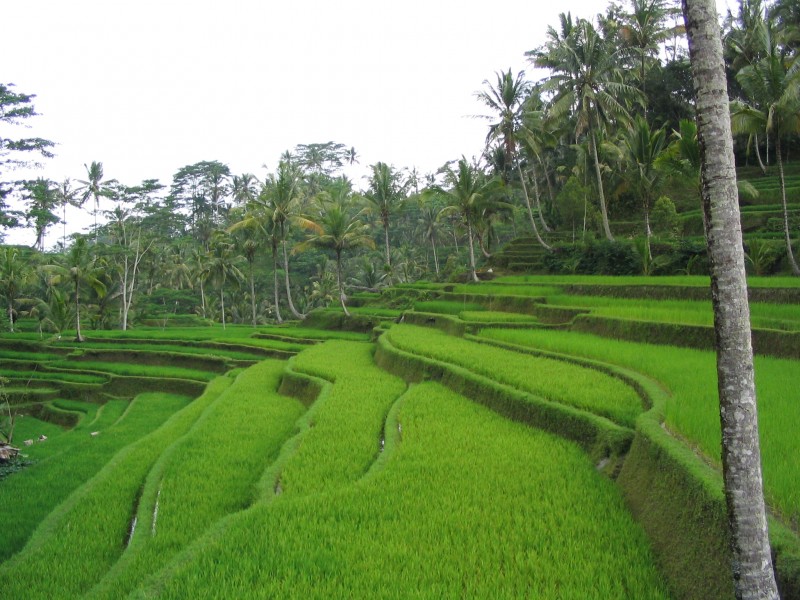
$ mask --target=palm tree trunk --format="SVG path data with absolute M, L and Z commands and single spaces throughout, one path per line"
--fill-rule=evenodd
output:
M 549 251 L 553 249 L 544 241 L 540 235 L 534 218 L 532 212 L 532 210 L 523 174 L 520 166 L 518 162 L 517 167 L 523 191 L 523 196 L 525 201 L 528 214 L 531 225 L 536 238 L 540 245 Z
M 221 307 L 221 318 L 223 329 L 226 329 L 225 307 L 224 302 L 224 280 L 220 289 Z
M 345 316 L 349 317 L 350 314 L 346 306 L 346 296 L 344 290 L 341 269 L 341 253 L 338 249 L 336 252 L 336 262 L 337 284 L 338 289 L 340 298 L 340 302 L 344 312 Z
M 721 424 L 723 477 L 731 541 L 734 589 L 737 599 L 778 599 L 778 594 L 773 571 L 763 495 L 749 310 L 728 97 L 718 19 L 714 0 L 681 0 L 688 38 L 695 92 L 702 165 L 703 209 L 707 216 L 707 231 L 717 354 L 717 366 Z
M 762 173 L 762 175 L 766 175 L 766 167 L 762 161 L 760 151 L 758 138 L 758 134 L 754 134 L 754 140 L 755 151 L 760 169 Z
M 279 324 L 283 322 L 280 311 L 279 302 L 279 280 L 278 273 L 277 250 L 277 245 L 273 241 L 272 248 L 273 266 L 274 286 L 274 302 L 275 306 L 276 320 Z
M 250 289 L 251 297 L 252 326 L 255 328 L 256 326 L 256 306 L 254 286 L 254 282 L 253 261 L 250 261 L 249 266 Z
M 598 191 L 598 195 L 601 212 L 604 234 L 609 241 L 614 241 L 614 238 L 610 230 L 605 199 L 602 180 L 602 175 L 597 151 L 595 133 L 590 125 L 590 145 L 595 167 Z
M 532 165 L 533 176 L 532 179 L 534 187 L 534 197 L 536 204 L 539 217 L 542 227 L 545 232 L 550 232 L 551 230 L 544 219 L 543 212 L 540 200 L 540 195 L 537 176 L 535 167 Z
M 391 268 L 390 244 L 389 239 L 389 224 L 388 219 L 384 218 L 383 221 L 385 247 L 386 265 Z
M 480 230 L 476 228 L 475 235 L 477 237 L 480 250 L 483 255 L 485 259 L 491 259 L 492 255 L 487 248 L 484 239 L 484 235 L 480 231 Z
M 74 341 L 80 342 L 84 341 L 81 331 L 80 308 L 80 303 L 79 299 L 80 293 L 80 283 L 77 279 L 75 285 L 76 309 L 76 340 Z
M 439 274 L 439 265 L 436 247 L 435 241 L 435 237 L 431 235 L 430 239 L 432 246 L 434 260 L 435 272 L 438 277 Z
M 199 281 L 200 285 L 201 299 L 201 307 L 203 318 L 204 320 L 206 317 L 206 305 L 204 291 L 204 286 L 202 276 L 201 276 Z
M 11 300 L 9 298 L 8 305 L 8 309 L 7 309 L 9 321 L 10 331 L 12 333 L 14 333 L 14 329 L 13 308 L 13 304 Z
M 291 295 L 289 270 L 288 261 L 288 256 L 286 248 L 286 240 L 283 238 L 282 243 L 283 257 L 285 280 L 287 300 L 290 310 L 295 317 L 301 320 L 305 319 L 305 315 L 299 312 L 294 306 Z
M 472 278 L 474 282 L 479 282 L 479 279 L 476 274 L 475 257 L 473 239 L 473 234 L 471 222 L 468 218 L 467 222 L 468 236 L 469 249 L 470 267 L 470 273 Z
M 63 223 L 62 236 L 62 251 L 66 251 L 66 200 L 62 206 L 62 219 Z
M 123 331 L 127 330 L 127 320 L 129 307 L 127 303 L 128 299 L 128 257 L 124 256 L 123 269 L 122 292 L 121 313 L 121 330 Z
M 779 172 L 784 222 L 784 230 L 787 249 L 787 255 L 793 275 L 800 276 L 800 269 L 796 261 L 791 244 L 789 218 L 786 196 L 786 191 L 783 164 L 781 151 L 780 136 L 776 136 L 776 140 L 775 151 Z

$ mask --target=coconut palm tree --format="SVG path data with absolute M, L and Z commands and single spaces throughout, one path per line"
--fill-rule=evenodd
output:
M 287 302 L 290 310 L 295 317 L 302 320 L 306 315 L 301 313 L 295 306 L 292 299 L 287 244 L 288 244 L 287 235 L 290 224 L 295 223 L 305 226 L 307 220 L 301 214 L 304 197 L 301 186 L 301 173 L 297 166 L 285 160 L 281 160 L 276 174 L 270 177 L 265 191 L 266 197 L 272 208 L 272 218 L 277 230 L 279 242 L 282 248 L 285 283 Z
M 501 181 L 495 178 L 488 179 L 482 171 L 469 163 L 463 156 L 458 162 L 457 170 L 453 170 L 449 165 L 444 169 L 445 181 L 445 187 L 439 186 L 432 186 L 422 193 L 427 197 L 432 195 L 443 199 L 446 205 L 441 211 L 442 215 L 452 214 L 457 215 L 466 228 L 469 251 L 470 278 L 475 282 L 479 281 L 477 276 L 474 246 L 474 224 L 484 206 L 497 192 L 502 185 Z
M 323 207 L 320 215 L 317 219 L 309 220 L 308 227 L 312 229 L 312 233 L 305 242 L 296 247 L 296 251 L 300 251 L 310 246 L 333 251 L 336 263 L 336 279 L 340 302 L 346 316 L 351 316 L 346 306 L 346 296 L 344 286 L 344 278 L 342 272 L 342 256 L 345 251 L 363 247 L 375 247 L 364 219 L 367 208 L 355 211 L 351 207 L 352 203 L 329 202 Z
M 23 182 L 24 196 L 27 201 L 28 208 L 25 214 L 29 224 L 33 225 L 36 236 L 35 248 L 41 252 L 44 251 L 44 240 L 47 229 L 59 220 L 53 211 L 57 205 L 57 200 L 53 183 L 49 180 L 41 177 L 33 180 Z
M 104 269 L 98 266 L 96 257 L 91 251 L 85 236 L 78 236 L 72 246 L 59 263 L 43 266 L 44 270 L 53 272 L 57 278 L 70 283 L 73 287 L 75 307 L 76 341 L 81 342 L 85 341 L 81 331 L 81 300 L 84 290 L 89 288 L 95 291 L 99 297 L 106 294 L 106 286 L 101 280 L 104 274 Z
M 536 67 L 549 69 L 551 73 L 544 83 L 542 90 L 554 94 L 549 106 L 549 112 L 555 118 L 561 118 L 574 113 L 576 121 L 575 138 L 586 132 L 594 165 L 603 229 L 607 239 L 614 240 L 610 229 L 602 175 L 602 169 L 598 153 L 598 136 L 601 130 L 629 119 L 628 107 L 631 101 L 643 102 L 641 92 L 625 82 L 619 55 L 620 49 L 600 34 L 588 20 L 580 19 L 574 25 L 570 14 L 560 14 L 561 33 L 552 28 L 548 28 L 548 40 L 542 48 L 528 52 L 528 56 Z
M 245 205 L 254 198 L 258 192 L 258 180 L 253 174 L 245 173 L 239 176 L 233 175 L 231 190 L 234 202 L 239 205 Z
M 78 190 L 73 190 L 71 182 L 69 178 L 65 178 L 64 181 L 55 188 L 55 198 L 62 209 L 62 250 L 66 248 L 66 207 L 69 205 L 77 207 L 82 206 L 83 202 L 78 196 Z
M 378 216 L 383 227 L 384 235 L 385 256 L 387 268 L 391 270 L 391 256 L 389 230 L 391 217 L 402 207 L 408 184 L 402 182 L 401 174 L 393 168 L 381 161 L 371 166 L 372 172 L 369 181 L 368 189 L 364 196 L 369 203 L 371 211 Z
M 646 109 L 646 82 L 648 69 L 656 62 L 660 43 L 673 36 L 673 30 L 665 26 L 669 13 L 668 0 L 630 0 L 631 8 L 630 12 L 624 14 L 624 19 L 620 32 L 627 49 L 637 66 L 637 77 Z
M 212 240 L 207 265 L 208 278 L 219 290 L 220 298 L 221 322 L 224 330 L 226 326 L 225 299 L 225 286 L 229 280 L 239 283 L 244 277 L 238 265 L 242 257 L 236 253 L 235 243 L 222 232 L 218 232 Z
M 727 88 L 715 0 L 682 0 L 688 38 L 695 90 L 702 164 L 703 208 L 707 215 L 707 231 L 717 354 L 717 367 L 722 435 L 722 454 L 723 476 L 732 551 L 733 578 L 736 598 L 779 598 L 774 576 L 763 496 L 753 360 L 746 279 Z
M 731 106 L 732 127 L 734 132 L 751 133 L 764 130 L 775 139 L 775 154 L 778 167 L 784 222 L 784 234 L 789 262 L 793 274 L 800 277 L 800 269 L 794 255 L 791 242 L 782 152 L 782 139 L 788 135 L 800 133 L 800 61 L 787 57 L 787 47 L 779 45 L 773 19 L 768 18 L 759 22 L 753 41 L 758 45 L 760 58 L 743 67 L 735 76 L 746 98 L 744 101 L 734 101 Z
M 97 219 L 97 214 L 99 210 L 99 203 L 100 197 L 107 194 L 106 182 L 103 182 L 104 176 L 103 163 L 94 161 L 89 165 L 84 165 L 87 176 L 87 180 L 77 180 L 83 185 L 82 192 L 81 203 L 83 204 L 90 198 L 94 198 L 94 221 L 95 243 L 97 243 L 98 230 Z
M 540 236 L 533 214 L 525 180 L 518 156 L 518 147 L 521 135 L 523 107 L 530 89 L 530 84 L 524 80 L 524 72 L 519 72 L 515 77 L 510 70 L 496 73 L 496 82 L 494 86 L 487 80 L 483 81 L 487 88 L 475 94 L 479 100 L 496 114 L 485 119 L 499 119 L 490 125 L 486 140 L 487 144 L 496 139 L 503 150 L 502 168 L 501 172 L 504 183 L 510 184 L 512 170 L 516 167 L 532 228 L 539 243 L 549 250 L 550 248 Z
M 0 250 L 0 293 L 4 297 L 10 332 L 14 333 L 14 325 L 16 318 L 16 305 L 23 289 L 33 279 L 34 271 L 30 261 L 22 257 L 20 249 L 9 246 Z
M 647 259 L 652 258 L 650 247 L 651 230 L 649 217 L 651 205 L 655 198 L 663 179 L 663 171 L 657 168 L 659 159 L 666 146 L 666 133 L 663 127 L 653 131 L 645 118 L 641 116 L 637 116 L 631 128 L 623 139 L 623 154 L 626 164 L 624 178 L 642 202 L 644 214 Z
M 431 244 L 434 261 L 435 274 L 438 278 L 440 268 L 439 265 L 436 242 L 441 229 L 441 224 L 439 218 L 441 207 L 431 198 L 420 202 L 418 222 L 423 238 Z

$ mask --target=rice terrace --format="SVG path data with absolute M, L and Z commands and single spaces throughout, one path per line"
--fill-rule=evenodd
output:
M 119 97 L 93 87 L 105 56 L 68 61 L 96 66 L 84 99 L 96 112 L 85 138 L 120 127 L 114 140 L 94 141 L 108 159 L 64 176 L 47 163 L 75 151 L 39 136 L 30 80 L 44 87 L 36 103 L 62 107 L 64 99 L 47 86 L 71 44 L 52 50 L 43 79 L 0 82 L 0 599 L 800 599 L 800 11 L 796 0 L 739 0 L 719 17 L 714 0 L 624 0 L 589 19 L 562 12 L 522 57 L 532 71 L 498 70 L 472 88 L 476 114 L 483 120 L 473 155 L 448 156 L 424 165 L 425 152 L 453 135 L 434 110 L 444 88 L 421 84 L 427 63 L 436 63 L 438 81 L 458 86 L 448 60 L 430 55 L 403 78 L 403 93 L 387 93 L 381 72 L 361 73 L 344 93 L 315 70 L 320 64 L 347 84 L 345 64 L 337 52 L 348 47 L 352 61 L 372 56 L 367 46 L 340 46 L 352 35 L 350 4 L 310 3 L 308 29 L 279 52 L 287 71 L 279 77 L 258 63 L 232 92 L 223 78 L 294 28 L 294 3 L 251 3 L 258 20 L 222 4 L 196 8 L 171 27 L 178 41 L 185 30 L 217 32 L 215 44 L 195 44 L 208 83 L 190 93 L 190 76 L 178 90 L 159 80 L 155 63 L 190 69 L 188 45 L 153 51 L 152 74 L 137 71 L 141 42 L 118 63 L 125 79 L 155 86 L 134 95 L 134 116 Z M 344 125 L 352 141 L 300 143 L 280 153 L 263 174 L 204 159 L 175 169 L 170 182 L 126 171 L 173 150 L 207 158 L 197 129 L 223 154 L 258 137 L 261 151 L 289 124 L 299 132 L 312 114 L 324 140 Z M 422 52 L 430 24 L 443 34 L 454 24 L 407 7 L 364 31 L 376 32 L 388 55 L 395 46 Z M 144 158 L 133 134 L 114 118 L 148 131 L 147 103 L 165 103 L 157 119 L 174 120 L 174 133 L 150 134 Z M 413 138 L 420 166 L 396 166 L 386 144 Z M 313 80 L 315 108 L 300 87 L 261 91 L 264 81 Z M 228 119 L 259 98 L 258 123 L 237 130 Z M 406 119 L 405 111 L 431 114 L 435 131 L 422 136 Z M 216 86 L 218 105 L 187 126 Z M 299 49 L 317 42 L 313 68 L 304 69 Z M 110 58 L 128 29 L 101 40 Z M 12 7 L 15 27 L 31 17 L 25 2 Z M 379 158 L 357 133 L 367 120 Z M 236 16 L 236 38 L 223 43 L 226 19 Z M 119 145 L 131 154 L 127 166 L 113 160 Z M 53 21 L 63 6 L 37 16 L 37 24 Z M 276 35 L 247 34 L 256 20 Z M 326 36 L 315 39 L 314 20 L 325 20 Z M 105 106 L 120 101 L 115 118 L 101 116 Z M 531 21 L 522 2 L 514 20 Z M 203 47 L 213 47 L 213 60 L 201 60 Z
M 95 330 L 80 344 L 17 331 L 0 337 L 6 397 L 17 414 L 14 439 L 34 441 L 22 450 L 26 467 L 0 480 L 0 583 L 8 598 L 137 597 L 465 597 L 725 597 L 729 592 L 713 353 L 708 348 L 707 302 L 674 300 L 708 284 L 703 277 L 627 278 L 511 276 L 476 284 L 407 284 L 353 296 L 349 331 L 339 330 L 341 309 L 317 311 L 301 324 L 276 326 L 138 327 L 129 331 Z M 795 320 L 784 310 L 800 296 L 800 285 L 793 278 L 751 279 L 754 316 L 782 326 L 755 330 L 766 495 L 773 514 L 770 529 L 785 590 L 796 594 L 799 518 L 797 407 L 792 388 L 800 373 Z M 642 287 L 657 289 L 663 300 L 638 300 Z M 685 323 L 672 319 L 682 301 Z

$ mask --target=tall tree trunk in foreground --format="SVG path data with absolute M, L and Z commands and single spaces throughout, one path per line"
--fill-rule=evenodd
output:
M 719 24 L 714 0 L 681 0 L 688 38 L 697 105 L 698 135 L 701 150 L 702 168 L 701 172 L 703 209 L 707 217 L 707 239 L 711 273 L 711 289 L 715 319 L 718 383 L 722 437 L 723 475 L 733 558 L 733 575 L 736 597 L 742 599 L 778 598 L 771 557 L 763 496 L 749 311 L 728 100 Z

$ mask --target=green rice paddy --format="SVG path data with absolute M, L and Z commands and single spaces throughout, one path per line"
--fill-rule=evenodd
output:
M 305 326 L 140 328 L 132 331 L 91 331 L 85 344 L 60 339 L 39 343 L 37 335 L 2 335 L 0 376 L 14 378 L 6 387 L 25 416 L 18 418 L 16 442 L 34 440 L 22 450 L 29 465 L 0 479 L 0 596 L 8 598 L 242 598 L 459 597 L 670 598 L 670 590 L 645 532 L 628 511 L 619 488 L 578 444 L 511 420 L 430 380 L 413 385 L 375 365 L 375 335 L 398 349 L 507 388 L 610 421 L 631 431 L 651 416 L 646 395 L 615 367 L 639 373 L 667 391 L 663 425 L 677 441 L 719 470 L 720 437 L 714 353 L 707 351 L 622 341 L 540 326 L 539 305 L 589 309 L 593 315 L 631 321 L 711 326 L 710 302 L 691 300 L 654 300 L 571 294 L 569 286 L 654 285 L 701 287 L 709 284 L 703 277 L 633 278 L 515 276 L 480 284 L 429 284 L 401 286 L 387 294 L 365 296 L 368 306 L 353 308 L 354 314 L 394 320 L 404 306 L 444 316 L 453 331 L 481 332 L 456 336 L 431 327 L 387 323 L 371 334 L 321 330 Z M 765 491 L 774 514 L 796 534 L 800 513 L 797 458 L 800 448 L 794 425 L 800 418 L 794 383 L 800 376 L 800 360 L 759 357 L 755 358 Z M 110 395 L 120 377 L 148 377 L 150 382 L 188 380 L 205 393 L 195 398 L 159 392 L 120 397 Z M 753 326 L 800 332 L 800 314 L 793 304 L 752 303 Z M 751 287 L 792 288 L 800 283 L 752 278 Z M 218 375 L 225 367 L 251 365 Z

